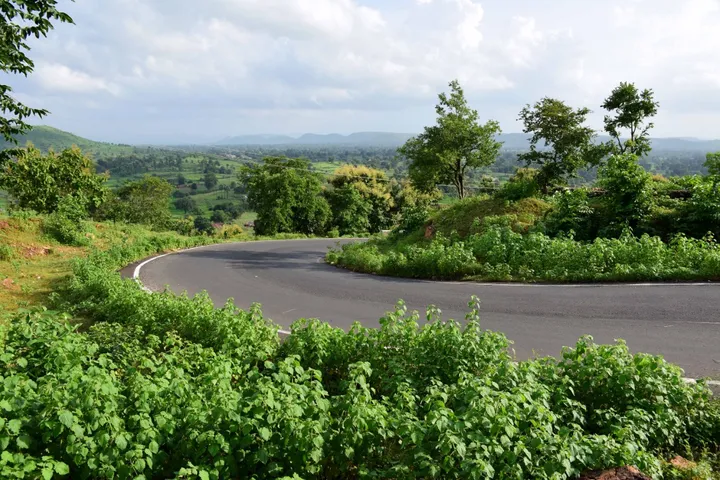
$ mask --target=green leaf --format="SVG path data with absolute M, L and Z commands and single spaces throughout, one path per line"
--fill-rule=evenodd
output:
M 265 441 L 269 440 L 271 436 L 271 432 L 268 428 L 264 427 L 260 428 L 259 433 L 260 437 Z
M 9 421 L 7 426 L 8 430 L 12 433 L 17 434 L 19 433 L 22 427 L 22 421 L 18 419 L 14 419 Z
M 209 480 L 210 477 L 207 471 L 203 470 L 201 470 L 198 474 L 201 480 Z
M 26 368 L 28 364 L 27 360 L 26 359 L 21 357 L 17 359 L 17 364 L 22 368 Z
M 49 467 L 44 467 L 41 472 L 43 479 L 48 480 L 52 479 L 54 475 L 54 473 L 53 469 Z
M 127 441 L 123 434 L 119 434 L 115 439 L 115 443 L 119 449 L 124 450 L 127 448 Z
M 27 435 L 22 435 L 17 438 L 16 442 L 19 448 L 22 449 L 26 449 L 30 448 L 30 446 L 31 438 Z
M 55 472 L 59 475 L 66 475 L 70 473 L 70 469 L 69 469 L 68 465 L 63 462 L 57 462 L 55 465 Z
M 72 413 L 67 410 L 61 410 L 58 416 L 59 421 L 67 428 L 71 428 L 74 422 L 74 417 Z

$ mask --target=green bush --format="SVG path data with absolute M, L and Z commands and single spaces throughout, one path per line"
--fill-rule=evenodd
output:
M 480 232 L 462 239 L 439 236 L 430 242 L 414 244 L 396 243 L 390 240 L 374 240 L 364 243 L 349 244 L 328 254 L 327 262 L 356 271 L 415 278 L 450 279 L 474 278 L 495 281 L 549 281 L 560 282 L 605 281 L 720 280 L 720 245 L 710 238 L 696 239 L 679 236 L 667 245 L 658 237 L 642 236 L 638 238 L 627 232 L 616 239 L 598 238 L 588 243 L 577 242 L 572 236 L 549 237 L 541 233 L 520 234 L 509 223 L 513 218 L 505 217 L 489 217 L 477 228 Z
M 14 249 L 9 245 L 5 244 L 0 244 L 0 261 L 8 261 L 13 259 L 15 255 Z
M 720 409 L 712 405 L 706 385 L 684 383 L 680 369 L 655 356 L 631 353 L 625 344 L 597 345 L 587 336 L 559 357 L 516 362 L 509 352 L 511 342 L 503 335 L 480 328 L 478 299 L 473 298 L 464 323 L 443 320 L 436 308 L 430 307 L 422 323 L 417 312 L 409 313 L 402 302 L 380 319 L 380 328 L 353 327 L 347 332 L 317 320 L 299 319 L 281 344 L 274 324 L 264 318 L 258 305 L 245 312 L 229 303 L 218 310 L 206 293 L 190 298 L 166 292 L 151 295 L 113 271 L 133 260 L 160 251 L 210 243 L 209 237 L 184 237 L 126 226 L 116 246 L 77 260 L 71 283 L 56 296 L 57 307 L 68 311 L 89 326 L 80 331 L 71 317 L 51 312 L 23 313 L 0 329 L 0 477 L 5 478 L 315 478 L 504 478 L 572 479 L 586 470 L 633 464 L 649 475 L 661 476 L 667 459 L 684 452 L 717 451 L 720 446 Z M 487 244 L 495 249 L 486 256 L 513 264 L 525 238 L 541 243 L 565 263 L 579 252 L 544 236 L 522 237 L 507 226 L 493 225 L 464 242 L 440 237 L 426 250 L 407 257 L 440 276 L 459 269 Z M 653 239 L 641 239 L 639 247 L 625 237 L 614 241 L 614 252 L 622 263 L 635 256 L 645 263 L 658 253 Z M 677 239 L 674 254 L 705 261 L 698 240 Z M 376 244 L 363 251 L 353 245 L 348 251 L 380 253 Z
M 582 240 L 590 240 L 595 238 L 596 227 L 593 223 L 593 216 L 594 210 L 590 205 L 588 199 L 588 192 L 584 189 L 575 189 L 577 190 L 562 191 L 555 194 L 553 198 L 552 208 L 545 217 L 543 221 L 545 232 L 551 236 L 556 236 L 572 232 L 577 239 Z
M 464 325 L 440 319 L 438 310 L 431 308 L 422 327 L 417 314 L 409 315 L 402 304 L 382 318 L 379 330 L 355 326 L 347 333 L 316 320 L 299 320 L 282 346 L 258 310 L 238 312 L 230 307 L 214 310 L 206 297 L 196 300 L 164 294 L 152 296 L 89 262 L 78 279 L 78 288 L 88 290 L 87 311 L 98 323 L 80 334 L 53 313 L 29 315 L 16 319 L 4 333 L 0 372 L 0 437 L 5 453 L 0 464 L 1 476 L 40 477 L 46 472 L 78 478 L 185 478 L 355 478 L 573 478 L 587 469 L 634 464 L 650 475 L 660 474 L 661 458 L 686 447 L 697 451 L 718 446 L 719 415 L 710 407 L 707 387 L 683 383 L 680 369 L 650 355 L 632 355 L 624 345 L 598 346 L 586 337 L 559 358 L 514 362 L 508 352 L 509 342 L 502 334 L 481 330 L 475 300 Z
M 58 205 L 57 210 L 50 214 L 43 220 L 42 227 L 44 233 L 62 244 L 77 246 L 84 246 L 89 244 L 89 239 L 85 236 L 86 230 L 83 222 L 88 217 L 87 206 L 87 201 L 83 198 L 71 195 L 67 195 L 61 199 Z
M 540 192 L 540 186 L 537 180 L 538 178 L 539 170 L 532 168 L 518 168 L 514 175 L 500 188 L 495 195 L 499 198 L 512 201 L 517 201 L 526 198 L 537 196 Z

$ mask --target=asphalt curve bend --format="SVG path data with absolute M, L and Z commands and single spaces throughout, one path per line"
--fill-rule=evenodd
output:
M 718 376 L 720 372 L 720 285 L 578 285 L 574 286 L 486 284 L 457 282 L 438 282 L 390 278 L 354 273 L 325 264 L 324 257 L 327 249 L 348 240 L 294 240 L 222 244 L 194 249 L 158 258 L 142 267 L 139 278 L 148 288 L 158 291 L 168 286 L 173 292 L 194 294 L 206 290 L 218 307 L 232 297 L 238 307 L 247 308 L 253 303 L 261 303 L 266 316 L 285 328 L 298 318 L 318 318 L 346 330 L 355 320 L 371 327 L 378 327 L 378 320 L 402 298 L 410 310 L 424 311 L 429 304 L 441 308 L 444 318 L 464 319 L 471 296 L 476 295 L 482 300 L 481 319 L 484 328 L 504 332 L 512 341 L 517 356 L 521 359 L 539 355 L 558 355 L 563 346 L 573 345 L 581 335 L 590 334 L 599 342 L 607 343 L 619 338 L 625 339 L 632 351 L 661 354 L 668 360 L 681 366 L 689 377 Z

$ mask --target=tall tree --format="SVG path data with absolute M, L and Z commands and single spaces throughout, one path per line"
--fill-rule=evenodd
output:
M 502 144 L 496 140 L 496 136 L 502 132 L 497 121 L 491 120 L 483 125 L 479 123 L 479 113 L 469 107 L 463 90 L 458 81 L 454 80 L 449 85 L 451 90 L 450 95 L 443 93 L 439 94 L 439 103 L 436 107 L 437 119 L 436 125 L 425 128 L 423 133 L 407 141 L 398 151 L 410 161 L 409 170 L 410 177 L 418 189 L 431 192 L 439 184 L 449 183 L 454 186 L 460 199 L 466 196 L 466 176 L 470 170 L 491 165 L 495 162 Z
M 335 170 L 329 182 L 333 188 L 325 192 L 331 207 L 336 226 L 342 234 L 354 234 L 366 232 L 376 233 L 390 225 L 391 221 L 391 210 L 394 205 L 394 200 L 391 194 L 390 185 L 384 172 L 367 166 L 344 165 Z M 353 222 L 348 222 L 347 218 L 354 218 Z M 364 215 L 364 220 L 359 218 Z M 353 190 L 356 194 L 348 191 Z
M 525 162 L 527 166 L 536 165 L 540 168 L 536 179 L 543 192 L 547 193 L 552 185 L 565 183 L 568 177 L 574 176 L 583 167 L 597 165 L 605 155 L 607 148 L 600 145 L 595 145 L 593 141 L 597 135 L 593 129 L 584 125 L 587 115 L 592 112 L 586 108 L 574 109 L 560 100 L 546 97 L 533 106 L 527 105 L 521 112 L 519 118 L 524 124 L 524 133 L 532 134 L 529 151 L 518 155 L 518 159 Z
M 205 174 L 204 179 L 204 184 L 207 190 L 211 190 L 216 187 L 218 183 L 218 179 L 215 173 L 209 172 Z
M 34 71 L 34 64 L 27 54 L 30 50 L 27 40 L 31 37 L 46 37 L 48 32 L 53 28 L 52 21 L 56 20 L 60 22 L 73 23 L 71 17 L 64 13 L 57 10 L 56 6 L 58 2 L 54 0 L 0 0 L 0 64 L 0 71 L 9 74 L 21 74 L 26 76 Z M 12 87 L 0 84 L 0 133 L 6 141 L 16 142 L 15 136 L 26 132 L 32 127 L 25 122 L 26 118 L 33 116 L 45 116 L 49 111 L 42 109 L 32 108 L 24 105 L 12 97 Z
M 655 126 L 652 122 L 645 124 L 648 119 L 655 116 L 658 111 L 659 103 L 655 101 L 653 91 L 648 89 L 641 91 L 632 83 L 623 82 L 615 88 L 601 106 L 612 114 L 604 116 L 605 131 L 613 138 L 612 146 L 614 151 L 621 154 L 632 154 L 640 157 L 650 152 L 651 148 L 649 136 L 649 131 Z M 623 141 L 621 137 L 623 130 L 627 130 L 629 138 Z
M 282 157 L 266 157 L 261 165 L 244 166 L 240 169 L 239 178 L 246 186 L 248 204 L 257 214 L 255 225 L 255 233 L 271 235 L 278 233 L 293 233 L 317 234 L 326 232 L 331 214 L 327 200 L 322 196 L 323 184 L 322 176 L 310 170 L 310 162 L 303 159 L 290 159 Z

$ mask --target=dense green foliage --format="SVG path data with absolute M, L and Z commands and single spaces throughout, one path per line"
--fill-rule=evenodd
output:
M 611 137 L 612 148 L 616 153 L 643 156 L 651 151 L 651 145 L 648 132 L 654 127 L 652 123 L 644 124 L 647 119 L 657 114 L 659 104 L 654 99 L 654 94 L 651 90 L 647 89 L 640 92 L 634 84 L 622 82 L 603 103 L 602 107 L 611 113 L 604 118 L 605 130 Z M 628 130 L 628 137 L 625 141 L 620 137 L 623 133 L 622 129 Z
M 449 84 L 451 89 L 450 96 L 443 92 L 439 96 L 439 102 L 436 108 L 437 124 L 426 128 L 423 133 L 407 141 L 398 152 L 409 160 L 409 175 L 418 190 L 427 191 L 434 190 L 438 184 L 452 184 L 455 188 L 460 199 L 466 196 L 466 174 L 471 170 L 492 165 L 495 161 L 502 145 L 495 137 L 502 132 L 497 121 L 490 120 L 485 125 L 480 124 L 478 112 L 469 107 L 462 88 L 456 80 Z
M 470 278 L 498 281 L 547 281 L 558 282 L 605 281 L 720 280 L 720 246 L 712 239 L 691 239 L 680 236 L 668 245 L 657 237 L 643 236 L 639 238 L 627 233 L 616 239 L 598 238 L 588 243 L 579 242 L 571 237 L 553 238 L 541 233 L 520 234 L 513 230 L 514 217 L 486 217 L 484 224 L 478 226 L 481 231 L 463 239 L 439 236 L 431 241 L 417 244 L 393 244 L 391 240 L 378 240 L 363 244 L 352 244 L 328 253 L 327 261 L 353 270 L 395 276 L 442 279 Z
M 338 230 L 341 235 L 366 233 L 364 232 L 376 233 L 383 229 L 390 227 L 392 220 L 392 214 L 395 203 L 391 190 L 392 186 L 382 171 L 363 166 L 354 167 L 349 165 L 337 169 L 329 180 L 330 188 L 324 193 L 330 205 L 333 219 L 331 224 Z
M 4 452 L 0 460 L 0 473 L 5 478 L 68 476 L 72 478 L 448 478 L 573 478 L 586 469 L 632 464 L 651 474 L 660 474 L 662 458 L 690 449 L 718 449 L 720 413 L 709 406 L 709 393 L 703 385 L 684 384 L 681 370 L 658 357 L 630 354 L 624 343 L 601 347 L 585 337 L 558 358 L 513 362 L 505 336 L 480 329 L 477 300 L 473 300 L 465 325 L 440 319 L 439 312 L 431 307 L 422 326 L 416 314 L 408 314 L 402 304 L 383 318 L 379 330 L 356 326 L 347 333 L 316 320 L 298 320 L 283 345 L 257 306 L 245 313 L 229 304 L 217 310 L 206 294 L 192 299 L 167 293 L 148 295 L 133 282 L 107 272 L 150 252 L 205 242 L 202 237 L 185 238 L 172 234 L 141 234 L 120 245 L 77 262 L 74 279 L 57 297 L 57 306 L 94 323 L 82 334 L 53 313 L 22 314 L 3 331 L 0 364 L 0 439 Z
M 309 170 L 309 162 L 302 159 L 266 158 L 262 165 L 254 165 L 243 167 L 240 176 L 248 191 L 248 204 L 258 215 L 255 225 L 255 231 L 262 235 L 273 235 L 279 233 L 292 233 L 317 234 L 326 232 L 331 217 L 330 206 L 321 194 L 323 184 L 321 176 Z
M 76 147 L 67 149 L 58 154 L 52 151 L 45 155 L 30 145 L 27 149 L 18 149 L 13 160 L 0 167 L 0 187 L 10 193 L 20 208 L 32 209 L 41 213 L 53 213 L 63 198 L 71 195 L 79 198 L 88 209 L 99 207 L 105 199 L 107 191 L 105 184 L 107 178 L 96 174 L 93 162 Z
M 606 147 L 592 143 L 597 135 L 593 129 L 584 125 L 590 110 L 586 108 L 573 109 L 562 101 L 550 98 L 544 98 L 533 106 L 528 105 L 521 111 L 519 119 L 524 123 L 524 133 L 532 134 L 529 151 L 518 155 L 518 159 L 528 166 L 534 165 L 539 167 L 537 181 L 542 191 L 546 194 L 551 186 L 565 184 L 568 178 L 575 176 L 579 169 L 597 165 L 605 154 Z
M 101 210 L 101 216 L 107 219 L 132 223 L 160 226 L 168 225 L 170 218 L 170 195 L 174 188 L 165 180 L 155 177 L 147 176 L 140 180 L 127 183 L 115 191 L 111 198 L 107 201 Z

